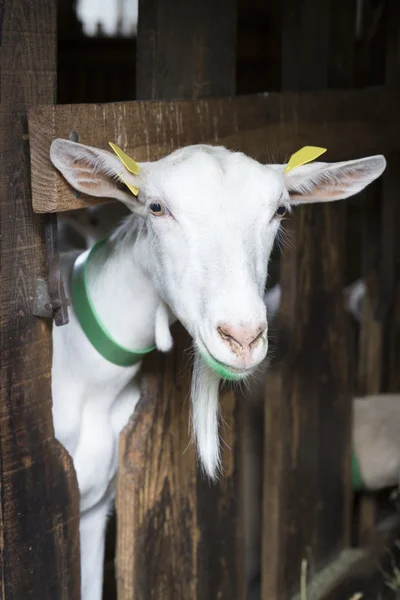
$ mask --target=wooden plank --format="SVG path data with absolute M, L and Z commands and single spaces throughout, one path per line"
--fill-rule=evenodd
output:
M 321 1 L 309 0 L 301 3 L 296 0 L 285 0 L 281 3 L 282 9 L 282 43 L 281 47 L 282 59 L 282 90 L 313 90 L 326 88 L 328 84 L 328 68 L 327 70 L 329 47 L 329 20 L 330 16 L 329 1 L 325 0 Z
M 51 367 L 51 333 L 48 324 L 32 315 L 35 278 L 45 276 L 45 248 L 43 230 L 45 217 L 34 215 L 31 208 L 26 112 L 27 106 L 54 102 L 56 75 L 56 1 L 37 0 L 27 3 L 22 0 L 11 0 L 1 6 L 2 45 L 0 59 L 1 76 L 0 143 L 0 432 L 0 584 L 2 599 L 80 600 L 79 545 L 79 497 L 72 464 L 65 450 L 55 441 L 51 415 L 50 371 Z
M 387 350 L 387 355 L 383 357 L 383 363 L 384 391 L 400 391 L 400 376 L 399 372 L 400 344 L 400 256 L 399 245 L 396 241 L 400 225 L 400 211 L 397 200 L 399 186 L 400 152 L 392 157 L 390 167 L 385 174 L 383 181 L 382 236 L 381 259 L 380 269 L 381 275 L 379 282 L 382 296 L 381 303 L 386 310 L 385 321 L 384 346 Z M 387 8 L 386 63 L 385 81 L 388 86 L 399 87 L 400 79 L 399 42 L 400 44 L 399 28 L 400 6 L 395 0 L 389 0 Z
M 207 600 L 214 598 L 244 599 L 244 592 L 240 503 L 239 460 L 240 452 L 239 445 L 240 407 L 232 393 L 221 393 L 220 402 L 226 426 L 221 431 L 227 446 L 223 445 L 224 476 L 219 485 L 211 485 L 197 470 L 197 460 L 188 435 L 190 374 L 187 361 L 182 359 L 190 343 L 182 327 L 177 325 L 174 332 L 175 348 L 168 356 L 153 356 L 147 361 L 141 405 L 121 438 L 120 473 L 117 504 L 118 520 L 118 596 L 120 600 L 176 600 L 180 599 Z M 140 4 L 138 43 L 138 98 L 145 99 L 183 97 L 190 98 L 234 93 L 235 3 L 227 0 L 217 3 L 207 0 L 201 3 L 187 0 L 166 3 L 161 0 L 148 0 Z M 134 155 L 142 144 L 144 156 L 154 157 L 154 151 L 161 155 L 176 147 L 204 139 L 215 139 L 218 123 L 223 117 L 216 104 L 172 103 L 144 103 L 135 105 L 142 111 L 141 132 L 148 126 L 147 136 L 133 141 Z M 156 123 L 152 118 L 158 114 L 158 129 L 155 140 L 150 132 Z M 128 131 L 138 130 L 129 125 Z M 209 115 L 201 110 L 211 110 Z
M 367 288 L 361 325 L 358 394 L 369 394 L 400 391 L 399 363 L 400 349 L 400 287 L 399 254 L 396 242 L 397 233 L 400 223 L 400 212 L 398 208 L 397 195 L 399 184 L 400 154 L 390 156 L 390 161 L 381 181 L 368 194 L 374 196 L 369 203 L 363 217 L 364 238 L 363 243 L 364 265 L 364 277 L 367 283 Z M 389 0 L 386 9 L 386 37 L 381 43 L 386 55 L 385 81 L 390 87 L 399 84 L 398 33 L 399 2 Z M 360 500 L 360 541 L 367 539 L 378 515 L 378 507 L 373 494 L 362 494 Z M 370 40 L 366 44 L 366 54 L 373 55 L 375 50 Z M 365 69 L 364 75 L 370 81 L 373 76 L 372 69 L 369 64 L 369 70 Z
M 386 83 L 391 86 L 398 86 L 400 79 L 400 62 L 399 58 L 400 46 L 399 28 L 400 10 L 400 4 L 395 0 L 387 0 L 387 6 L 386 21 L 385 25 L 386 33 L 386 44 L 385 79 Z
M 52 140 L 57 137 L 68 138 L 72 130 L 78 131 L 81 143 L 107 148 L 109 141 L 114 141 L 139 161 L 157 159 L 179 147 L 195 143 L 219 143 L 233 149 L 238 149 L 260 160 L 267 160 L 269 150 L 283 159 L 304 144 L 326 144 L 329 150 L 327 160 L 338 160 L 376 153 L 391 153 L 399 148 L 398 132 L 400 92 L 377 88 L 363 91 L 327 91 L 293 94 L 267 94 L 207 100 L 171 102 L 138 102 L 98 105 L 69 105 L 37 108 L 30 111 L 29 126 L 31 149 L 33 206 L 36 212 L 64 211 L 87 206 L 87 198 L 76 199 L 67 183 L 49 162 L 49 148 Z
M 235 53 L 236 39 L 236 0 L 202 1 L 174 0 L 174 2 L 162 2 L 158 0 L 147 0 L 140 3 L 140 15 L 138 27 L 137 68 L 137 98 L 141 100 L 207 98 L 234 94 L 236 59 Z
M 328 206 L 303 207 L 290 224 L 290 246 L 283 253 L 280 278 L 282 297 L 278 328 L 284 328 L 286 354 L 279 369 L 267 378 L 266 426 L 262 568 L 262 600 L 285 600 L 298 590 L 302 560 L 311 554 L 314 569 L 320 570 L 348 543 L 350 531 L 350 480 L 351 390 L 346 323 L 342 295 L 345 206 L 340 204 Z M 352 53 L 346 63 L 345 50 L 352 46 L 354 31 L 351 26 L 355 13 L 354 2 L 312 0 L 302 3 L 286 0 L 282 4 L 282 79 L 284 90 L 324 89 L 331 84 L 345 87 L 351 80 Z M 342 129 L 341 138 L 335 139 L 334 126 L 321 115 L 321 132 L 317 138 L 321 144 L 339 154 L 344 150 L 344 141 L 353 129 L 340 107 L 342 94 L 350 98 L 355 92 L 336 92 L 328 91 L 309 94 L 313 96 L 331 99 L 337 112 L 337 126 Z M 364 154 L 366 147 L 362 145 L 353 155 Z M 357 108 L 354 113 L 354 122 L 358 121 Z M 294 117 L 302 122 L 301 114 Z
M 342 258 L 337 233 L 328 214 L 316 215 L 314 211 L 302 209 L 297 216 L 297 223 L 290 230 L 290 239 L 295 251 L 287 253 L 283 261 L 281 279 L 283 292 L 280 318 L 289 337 L 286 354 L 279 373 L 270 374 L 267 384 L 266 437 L 266 473 L 264 489 L 263 599 L 288 598 L 298 585 L 301 562 L 310 546 L 317 569 L 321 567 L 347 542 L 348 514 L 346 510 L 349 500 L 350 484 L 345 490 L 349 474 L 348 448 L 337 440 L 338 432 L 346 432 L 350 427 L 347 411 L 347 390 L 349 383 L 346 337 L 339 334 L 344 330 L 344 316 L 342 312 L 341 262 Z M 310 231 L 317 231 L 325 235 L 310 236 Z
M 147 363 L 140 402 L 130 423 L 121 435 L 120 450 L 120 466 L 117 493 L 117 571 L 118 599 L 123 600 L 151 600 L 159 598 L 196 598 L 196 582 L 193 571 L 196 560 L 199 533 L 196 518 L 196 501 L 195 458 L 192 449 L 185 450 L 189 443 L 188 428 L 188 394 L 190 378 L 186 368 L 183 375 L 177 379 L 176 374 L 181 363 L 177 364 L 177 353 L 182 350 L 180 336 L 178 340 L 178 350 L 165 356 L 159 354 Z

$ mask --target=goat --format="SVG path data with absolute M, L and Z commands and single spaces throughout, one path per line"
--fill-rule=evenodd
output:
M 374 491 L 399 484 L 400 480 L 400 394 L 378 394 L 369 396 L 354 398 L 352 403 L 353 417 L 352 440 L 364 487 L 368 490 Z M 265 359 L 262 364 L 257 379 L 248 384 L 244 393 L 247 410 L 245 426 L 245 488 L 244 492 L 245 522 L 245 569 L 249 600 L 260 599 L 259 579 L 261 551 L 262 493 L 262 471 L 263 459 L 265 380 L 269 361 Z M 345 304 L 349 313 L 359 322 L 361 318 L 362 309 L 361 305 L 366 292 L 364 280 L 357 280 L 344 290 Z M 266 292 L 264 297 L 270 324 L 272 324 L 279 310 L 281 295 L 280 284 L 276 285 Z
M 178 319 L 193 339 L 195 357 L 191 391 L 193 430 L 202 468 L 212 480 L 221 472 L 218 427 L 218 392 L 220 379 L 241 380 L 251 375 L 267 354 L 267 316 L 263 297 L 270 254 L 284 214 L 296 204 L 339 200 L 356 194 L 382 174 L 387 163 L 382 155 L 338 163 L 313 162 L 284 173 L 284 165 L 264 165 L 242 154 L 217 146 L 199 145 L 182 148 L 157 161 L 142 163 L 136 176 L 111 152 L 57 138 L 51 145 L 50 160 L 73 188 L 82 193 L 122 201 L 132 213 L 105 242 L 89 251 L 68 253 L 62 257 L 62 271 L 68 293 L 72 293 L 73 305 L 68 326 L 53 329 L 52 393 L 55 435 L 72 456 L 80 489 L 82 600 L 100 600 L 106 520 L 114 499 L 118 460 L 118 436 L 134 411 L 140 395 L 137 378 L 143 354 L 154 346 L 165 352 L 173 346 L 169 326 Z M 134 360 L 126 366 L 108 354 L 112 351 L 105 345 L 99 349 L 78 309 L 83 293 L 90 297 L 90 319 L 97 321 L 97 331 L 125 356 L 133 356 Z M 83 268 L 86 279 L 80 278 Z
M 60 252 L 65 252 L 73 248 L 79 249 L 83 250 L 89 248 L 102 239 L 108 236 L 122 219 L 130 213 L 127 207 L 121 203 L 115 203 L 111 204 L 101 204 L 97 206 L 90 206 L 88 208 L 60 213 L 58 217 L 58 245 Z

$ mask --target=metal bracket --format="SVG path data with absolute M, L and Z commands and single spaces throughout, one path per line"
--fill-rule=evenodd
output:
M 68 307 L 71 303 L 66 296 L 60 270 L 58 248 L 57 214 L 46 215 L 45 228 L 45 236 L 47 259 L 48 271 L 49 275 L 47 280 L 42 278 L 36 280 L 33 313 L 36 316 L 48 318 L 53 318 L 56 326 L 66 325 L 69 321 L 68 312 Z
M 45 236 L 47 260 L 48 272 L 48 279 L 41 278 L 36 280 L 33 308 L 33 314 L 38 317 L 53 318 L 56 326 L 66 325 L 69 321 L 68 312 L 68 307 L 72 302 L 66 297 L 60 269 L 58 247 L 57 213 L 52 213 L 45 216 Z M 78 142 L 79 138 L 79 133 L 72 129 L 69 136 L 70 141 Z M 75 197 L 79 199 L 79 192 L 74 192 Z
M 35 283 L 34 297 L 33 304 L 33 314 L 38 317 L 49 318 L 53 318 L 53 313 L 50 302 L 50 297 L 48 287 L 48 279 L 38 278 Z

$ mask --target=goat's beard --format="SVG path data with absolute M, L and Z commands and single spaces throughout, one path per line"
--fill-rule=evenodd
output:
M 205 471 L 212 480 L 216 480 L 221 470 L 221 463 L 219 433 L 219 389 L 220 377 L 206 364 L 198 351 L 196 350 L 193 370 L 191 390 L 193 432 L 195 441 L 199 455 L 201 465 Z

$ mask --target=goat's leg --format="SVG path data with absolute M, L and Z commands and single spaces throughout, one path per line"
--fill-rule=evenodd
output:
M 82 513 L 80 517 L 80 534 L 81 556 L 81 600 L 101 600 L 102 596 L 103 579 L 105 544 L 105 539 L 107 518 L 111 510 L 113 499 L 113 495 L 109 494 L 108 497 L 100 502 L 95 506 Z

